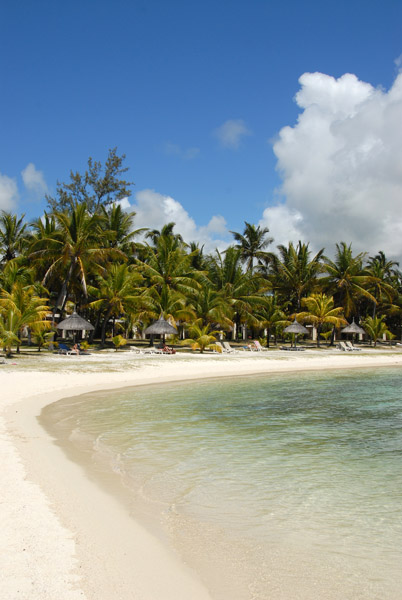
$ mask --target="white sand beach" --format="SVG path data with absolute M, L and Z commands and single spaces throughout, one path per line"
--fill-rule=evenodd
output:
M 116 498 L 107 492 L 108 481 L 101 487 L 94 483 L 79 464 L 69 460 L 39 424 L 36 418 L 44 406 L 63 398 L 103 389 L 213 377 L 229 377 L 280 372 L 389 366 L 402 367 L 402 350 L 388 349 L 367 349 L 360 352 L 344 352 L 314 349 L 303 352 L 287 352 L 279 351 L 225 355 L 138 356 L 128 352 L 110 352 L 85 356 L 31 355 L 8 360 L 0 369 L 0 443 L 2 462 L 0 473 L 1 498 L 0 511 L 2 535 L 0 539 L 0 597 L 9 600 L 130 600 L 214 600 L 196 573 L 183 563 L 157 534 L 141 525 Z

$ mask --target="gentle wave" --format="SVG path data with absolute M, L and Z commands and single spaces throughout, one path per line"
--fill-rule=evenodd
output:
M 61 401 L 47 407 L 42 415 L 55 437 L 62 435 L 118 472 L 134 501 L 153 506 L 176 548 L 203 574 L 218 596 L 228 597 L 229 581 L 224 584 L 213 573 L 220 561 L 232 581 L 231 598 L 252 599 L 281 598 L 298 572 L 304 583 L 293 598 L 311 597 L 311 590 L 321 588 L 320 598 L 397 599 L 402 581 L 400 574 L 402 529 L 401 489 L 402 485 L 402 375 L 399 370 L 383 369 L 375 372 L 359 372 L 281 375 L 134 388 Z

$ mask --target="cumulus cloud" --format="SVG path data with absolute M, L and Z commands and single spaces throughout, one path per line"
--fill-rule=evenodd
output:
M 9 211 L 15 210 L 18 199 L 18 190 L 16 181 L 12 179 L 7 176 L 0 173 L 0 210 Z
M 226 148 L 235 149 L 239 147 L 242 140 L 245 136 L 251 135 L 251 131 L 247 127 L 245 123 L 242 119 L 235 119 L 233 120 L 228 120 L 219 127 L 215 129 L 214 134 L 217 138 L 222 146 Z
M 372 253 L 381 249 L 392 257 L 401 258 L 402 254 L 402 73 L 397 76 L 389 91 L 375 88 L 369 84 L 361 81 L 354 74 L 346 74 L 338 79 L 319 73 L 305 73 L 299 80 L 301 87 L 295 98 L 297 105 L 302 109 L 295 126 L 283 128 L 273 146 L 282 183 L 279 192 L 284 202 L 265 210 L 261 223 L 269 227 L 276 241 L 310 241 L 315 249 L 326 247 L 328 253 L 332 252 L 334 243 L 339 241 L 352 242 L 355 251 L 367 250 Z
M 188 242 L 194 241 L 204 246 L 205 252 L 212 252 L 217 248 L 221 250 L 227 247 L 228 242 L 221 238 L 229 235 L 226 226 L 226 220 L 221 216 L 213 216 L 206 226 L 198 227 L 193 219 L 178 201 L 169 196 L 161 194 L 153 190 L 148 189 L 136 192 L 135 202 L 129 207 L 136 212 L 135 223 L 135 228 L 147 227 L 151 229 L 156 229 L 160 230 L 164 225 L 170 222 L 175 222 L 176 226 L 175 231 L 181 234 L 184 240 Z
M 48 188 L 44 178 L 42 171 L 37 170 L 33 163 L 29 163 L 26 167 L 21 173 L 24 185 L 28 191 L 33 193 L 36 196 L 41 196 L 48 192 Z

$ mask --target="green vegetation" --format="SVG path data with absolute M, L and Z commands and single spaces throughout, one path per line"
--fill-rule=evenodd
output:
M 313 325 L 317 331 L 317 346 L 321 337 L 332 342 L 335 332 L 354 319 L 364 327 L 374 344 L 384 337 L 401 339 L 402 311 L 402 274 L 397 263 L 388 259 L 381 250 L 371 258 L 365 253 L 354 254 L 350 243 L 341 241 L 335 248 L 333 259 L 327 258 L 322 249 L 314 255 L 308 245 L 298 241 L 274 248 L 268 229 L 245 222 L 244 232 L 233 232 L 234 242 L 223 253 L 217 250 L 209 255 L 194 240 L 184 240 L 174 223 L 168 223 L 160 230 L 135 229 L 135 212 L 125 213 L 117 202 L 131 194 L 130 183 L 120 178 L 127 170 L 124 166 L 124 156 L 118 156 L 115 149 L 110 151 L 105 166 L 89 158 L 87 171 L 83 174 L 71 173 L 69 183 L 58 183 L 55 199 L 48 197 L 48 209 L 42 217 L 29 224 L 24 218 L 4 211 L 0 212 L 0 347 L 9 355 L 20 348 L 23 339 L 32 339 L 39 349 L 47 345 L 52 336 L 52 325 L 65 317 L 72 307 L 96 327 L 90 338 L 100 340 L 101 345 L 112 339 L 116 349 L 132 337 L 140 337 L 147 326 L 161 315 L 177 326 L 180 339 L 201 351 L 214 347 L 218 330 L 230 339 L 262 338 L 268 347 L 281 336 L 284 328 L 296 317 L 300 323 Z

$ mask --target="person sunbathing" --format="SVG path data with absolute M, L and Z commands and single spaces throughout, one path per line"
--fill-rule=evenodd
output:
M 171 354 L 175 354 L 176 352 L 177 351 L 173 348 L 168 347 L 165 343 L 162 348 L 162 350 L 164 353 Z

